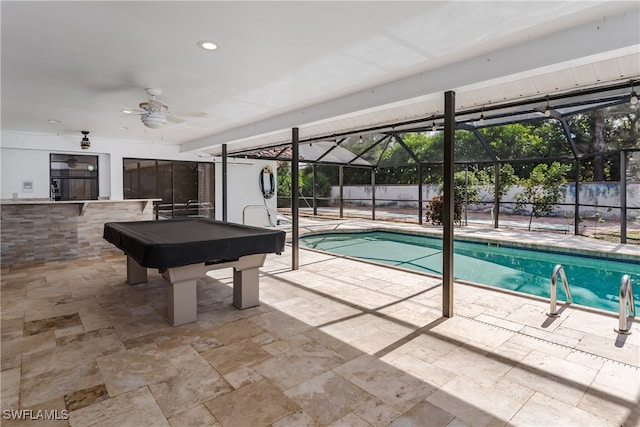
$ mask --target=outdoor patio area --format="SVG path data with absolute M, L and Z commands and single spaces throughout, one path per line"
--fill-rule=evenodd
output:
M 466 425 L 579 426 L 640 426 L 640 328 L 634 322 L 631 335 L 619 335 L 613 331 L 618 325 L 617 314 L 564 305 L 559 318 L 548 318 L 549 301 L 456 282 L 454 318 L 441 317 L 441 279 L 301 249 L 299 270 L 291 270 L 291 245 L 282 256 L 269 255 L 260 275 L 260 306 L 240 311 L 231 305 L 233 274 L 231 269 L 212 271 L 198 282 L 198 322 L 172 328 L 167 322 L 167 284 L 157 272 L 150 271 L 148 284 L 127 286 L 125 256 L 117 256 L 2 267 L 2 425 L 141 426 L 462 426 Z M 637 254 L 637 247 L 626 247 L 579 236 L 536 233 L 537 240 Z M 367 221 L 316 221 L 305 219 L 300 231 L 371 226 Z M 501 234 L 506 239 L 526 239 L 522 231 L 459 229 L 455 232 Z M 20 416 L 35 416 L 40 409 L 59 416 L 57 421 L 10 419 Z

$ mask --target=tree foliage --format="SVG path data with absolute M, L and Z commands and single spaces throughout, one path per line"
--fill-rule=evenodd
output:
M 570 141 L 560 121 L 549 118 L 482 128 L 475 133 L 465 129 L 455 130 L 454 157 L 458 163 L 464 162 L 470 165 L 478 185 L 484 185 L 490 193 L 494 192 L 494 155 L 500 160 L 500 179 L 498 195 L 501 199 L 520 180 L 530 179 L 540 164 L 548 164 L 554 161 L 566 162 L 572 160 L 574 146 L 580 156 L 580 161 L 563 168 L 565 175 L 573 177 L 577 171 L 582 181 L 619 180 L 619 149 L 640 148 L 640 122 L 637 111 L 626 103 L 567 117 Z M 423 183 L 441 184 L 443 173 L 443 132 L 420 131 L 356 136 L 340 140 L 340 147 L 352 152 L 361 159 L 369 162 L 376 171 L 376 183 L 380 185 L 393 184 L 418 185 L 418 161 L 422 166 Z M 339 168 L 334 165 L 318 165 L 316 196 L 329 197 L 330 186 L 337 186 L 339 182 Z M 344 185 L 367 185 L 371 183 L 371 171 L 367 168 L 356 168 L 344 165 Z M 278 169 L 279 194 L 282 198 L 290 194 L 289 169 Z M 308 196 L 312 194 L 310 168 L 302 167 L 300 174 L 300 185 L 302 193 Z M 640 175 L 640 167 L 629 165 L 631 176 Z M 574 170 L 579 163 L 580 171 Z M 483 140 L 489 148 L 489 154 Z M 540 173 L 540 168 L 533 177 Z
M 278 207 L 290 207 L 291 187 L 291 177 L 290 162 L 279 162 L 277 169 L 277 189 Z
M 574 115 L 568 118 L 568 125 L 572 132 L 577 150 L 583 157 L 580 162 L 580 180 L 585 181 L 601 181 L 618 180 L 620 175 L 618 150 L 640 148 L 640 109 L 629 108 L 629 104 L 622 104 L 608 107 L 587 113 Z
M 538 217 L 551 214 L 558 203 L 562 200 L 563 196 L 562 190 L 566 183 L 565 175 L 571 167 L 558 162 L 554 162 L 550 165 L 543 163 L 539 164 L 534 168 L 529 177 L 521 181 L 522 191 L 516 195 L 516 207 L 521 208 L 527 206 L 531 207 L 529 222 L 529 230 L 530 230 L 533 217 Z
M 512 165 L 507 163 L 506 163 L 499 166 L 498 189 L 498 199 L 500 200 L 509 192 L 512 187 L 519 184 L 520 180 L 516 174 Z M 495 170 L 494 166 L 490 166 L 481 172 L 483 172 L 483 177 L 478 179 L 484 184 L 487 191 L 495 196 Z

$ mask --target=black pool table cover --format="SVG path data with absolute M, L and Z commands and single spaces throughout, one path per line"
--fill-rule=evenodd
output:
M 246 255 L 266 253 L 283 253 L 286 235 L 284 231 L 263 228 L 201 218 L 189 219 L 121 222 L 109 222 L 104 225 L 103 238 L 117 247 L 143 267 L 164 269 L 210 261 L 232 261 Z

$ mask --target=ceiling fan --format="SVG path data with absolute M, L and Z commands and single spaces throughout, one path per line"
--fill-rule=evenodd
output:
M 136 113 L 141 116 L 141 120 L 145 126 L 154 129 L 163 128 L 168 122 L 179 123 L 185 122 L 181 117 L 206 117 L 209 115 L 205 112 L 179 112 L 169 111 L 168 106 L 157 100 L 156 97 L 162 94 L 162 89 L 158 88 L 147 88 L 146 91 L 150 98 L 145 102 L 140 103 L 138 109 L 132 109 L 122 110 L 126 113 Z

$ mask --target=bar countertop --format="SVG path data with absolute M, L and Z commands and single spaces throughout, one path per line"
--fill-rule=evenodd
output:
M 117 203 L 117 204 L 138 203 L 141 205 L 141 211 L 145 211 L 149 205 L 156 201 L 161 201 L 161 199 L 136 199 L 114 200 L 108 200 L 104 199 L 96 200 L 80 200 L 58 201 L 54 201 L 47 199 L 0 199 L 0 205 L 9 207 L 10 206 L 42 206 L 43 209 L 47 209 L 47 206 L 74 205 L 78 205 L 78 215 L 83 217 L 89 206 L 94 204 Z
M 48 199 L 0 199 L 0 204 L 7 205 L 36 205 L 43 204 L 41 205 L 54 204 L 75 204 L 98 203 L 117 203 L 140 202 L 148 202 L 161 201 L 161 199 L 157 199 L 135 199 L 113 200 L 108 199 L 90 200 L 77 200 L 55 201 Z

